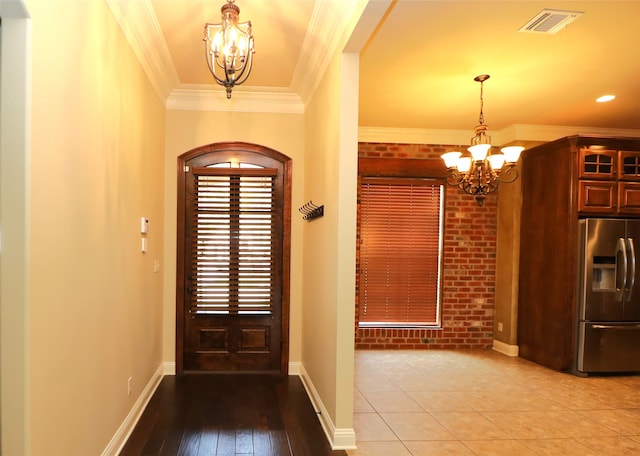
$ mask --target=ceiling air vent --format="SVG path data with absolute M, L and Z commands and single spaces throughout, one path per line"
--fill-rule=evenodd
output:
M 554 34 L 584 14 L 583 12 L 558 10 L 548 9 L 544 9 L 518 30 L 520 32 L 531 33 Z

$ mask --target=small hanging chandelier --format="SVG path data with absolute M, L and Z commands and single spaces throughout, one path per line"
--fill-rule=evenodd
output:
M 490 153 L 492 146 L 490 137 L 486 134 L 488 126 L 484 124 L 483 103 L 483 84 L 491 75 L 478 75 L 474 80 L 480 83 L 480 105 L 479 124 L 474 129 L 475 135 L 471 140 L 471 146 L 467 149 L 470 155 L 455 151 L 446 153 L 441 155 L 448 170 L 447 183 L 458 187 L 466 193 L 474 196 L 481 207 L 486 195 L 498 189 L 499 183 L 507 183 L 515 181 L 519 175 L 515 165 L 524 147 L 518 146 L 503 147 L 500 153 Z
M 216 82 L 226 88 L 227 99 L 230 99 L 233 87 L 246 81 L 251 71 L 254 48 L 254 40 L 250 21 L 238 23 L 240 8 L 234 4 L 236 0 L 229 0 L 221 9 L 222 22 L 218 24 L 206 23 L 204 29 L 205 52 L 208 67 Z

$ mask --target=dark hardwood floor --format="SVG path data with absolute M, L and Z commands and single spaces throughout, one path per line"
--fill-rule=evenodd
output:
M 237 374 L 187 374 L 164 377 L 120 455 L 179 455 L 188 456 L 211 455 L 219 456 L 234 455 L 277 456 L 347 456 L 345 451 L 332 451 L 315 412 L 299 377 L 291 376 Z

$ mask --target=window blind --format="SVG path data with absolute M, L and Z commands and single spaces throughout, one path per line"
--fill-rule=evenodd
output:
M 359 326 L 434 326 L 440 324 L 440 277 L 442 242 L 443 185 L 439 181 L 419 179 L 395 179 L 363 177 L 361 182 L 360 205 L 360 239 Z
M 204 168 L 194 171 L 195 191 L 192 226 L 193 257 L 192 272 L 192 297 L 191 311 L 195 313 L 218 314 L 268 314 L 272 312 L 274 285 L 274 182 L 277 170 L 267 169 L 225 169 Z

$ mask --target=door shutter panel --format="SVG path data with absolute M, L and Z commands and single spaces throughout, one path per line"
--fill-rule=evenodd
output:
M 274 227 L 274 183 L 276 176 L 276 169 L 234 169 L 198 168 L 193 170 L 195 185 L 191 225 L 192 249 L 193 255 L 191 269 L 196 277 L 192 277 L 191 312 L 197 314 L 227 314 L 232 315 L 273 313 L 274 283 L 274 238 L 276 234 Z
M 361 182 L 360 221 L 360 240 L 359 326 L 432 326 L 440 324 L 440 276 L 442 241 L 443 184 L 436 180 L 368 178 L 364 177 Z

